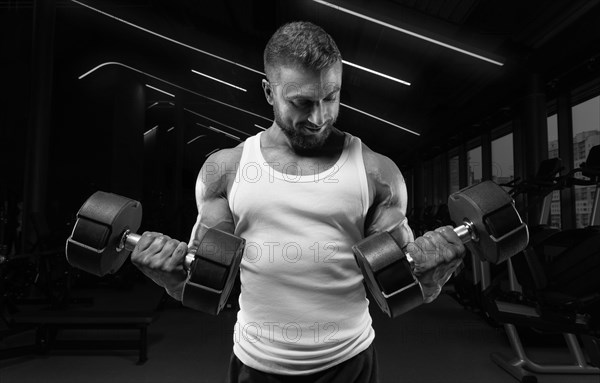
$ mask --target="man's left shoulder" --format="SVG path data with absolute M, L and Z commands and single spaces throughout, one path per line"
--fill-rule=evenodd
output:
M 400 174 L 400 171 L 395 163 L 387 156 L 377 152 L 371 149 L 362 141 L 362 153 L 366 171 L 367 175 L 378 176 L 375 178 L 380 178 L 382 176 L 388 176 L 392 174 Z

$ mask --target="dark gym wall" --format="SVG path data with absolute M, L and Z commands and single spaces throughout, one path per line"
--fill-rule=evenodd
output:
M 11 238 L 5 238 L 5 247 L 13 247 L 18 240 L 14 235 L 18 223 L 16 219 L 23 191 L 24 176 L 24 159 L 26 137 L 29 120 L 29 112 L 31 88 L 31 75 L 32 25 L 33 15 L 31 7 L 8 12 L 0 12 L 0 54 L 2 58 L 0 62 L 0 127 L 0 162 L 2 169 L 0 176 L 0 201 L 6 201 L 3 207 L 8 220 L 6 233 L 10 233 Z

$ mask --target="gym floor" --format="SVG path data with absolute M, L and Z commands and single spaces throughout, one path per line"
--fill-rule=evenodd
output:
M 28 355 L 0 361 L 0 382 L 5 383 L 46 382 L 50 383 L 139 382 L 223 382 L 232 346 L 232 330 L 235 319 L 235 311 L 224 311 L 216 317 L 184 308 L 169 298 L 161 304 L 157 320 L 149 326 L 148 337 L 149 341 L 148 360 L 144 365 L 137 365 L 137 351 L 62 351 L 54 350 L 45 355 Z M 372 306 L 372 313 L 376 335 L 375 342 L 379 360 L 381 382 L 442 383 L 511 383 L 517 381 L 491 361 L 489 353 L 498 352 L 511 355 L 510 347 L 502 329 L 493 327 L 477 314 L 458 304 L 449 294 L 443 293 L 435 302 L 420 307 L 394 320 L 389 319 Z M 128 291 L 93 289 L 96 310 L 120 308 L 138 310 L 148 306 L 158 307 L 163 292 L 151 283 L 139 282 Z M 538 362 L 569 362 L 567 347 L 536 345 L 527 349 L 530 358 Z M 559 376 L 539 375 L 539 383 L 599 383 L 599 376 Z M 7 338 L 0 343 L 1 349 L 33 341 L 33 332 Z M 106 337 L 109 330 L 96 331 L 98 337 Z M 77 331 L 71 330 L 70 337 L 78 337 Z M 87 329 L 86 340 L 94 333 Z

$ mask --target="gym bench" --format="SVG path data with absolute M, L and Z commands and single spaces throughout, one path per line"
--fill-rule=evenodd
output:
M 44 353 L 48 352 L 53 349 L 70 349 L 135 350 L 139 351 L 138 365 L 146 362 L 148 358 L 147 354 L 148 350 L 147 331 L 148 327 L 157 317 L 159 313 L 152 311 L 108 311 L 104 312 L 92 311 L 33 311 L 16 313 L 13 317 L 14 324 L 25 325 L 33 325 L 37 328 L 36 335 L 36 349 Z M 116 329 L 139 330 L 139 338 L 130 340 L 112 339 L 87 339 L 65 340 L 57 339 L 58 332 L 67 329 L 87 329 L 112 330 Z
M 514 356 L 510 357 L 497 352 L 491 353 L 491 359 L 498 365 L 520 382 L 527 383 L 537 383 L 537 374 L 600 375 L 600 345 L 597 338 L 587 322 L 586 318 L 573 318 L 569 321 L 557 321 L 554 317 L 550 319 L 539 313 L 539 308 L 521 303 L 508 302 L 497 299 L 492 302 L 488 302 L 488 309 L 492 317 L 502 323 L 507 334 Z M 517 326 L 532 328 L 551 334 L 562 334 L 572 359 L 572 364 L 540 364 L 529 358 L 522 343 L 517 330 Z M 584 349 L 588 352 L 589 364 L 586 360 Z M 583 346 L 582 350 L 579 339 Z

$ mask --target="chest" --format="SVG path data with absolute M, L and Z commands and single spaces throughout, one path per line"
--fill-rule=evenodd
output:
M 311 157 L 302 157 L 278 148 L 261 148 L 262 154 L 268 166 L 274 170 L 280 173 L 292 176 L 312 176 L 320 174 L 333 168 L 341 155 L 341 152 L 326 153 L 322 155 Z

